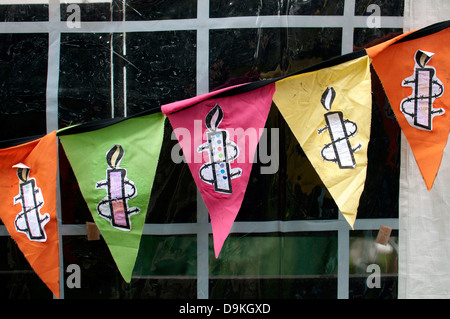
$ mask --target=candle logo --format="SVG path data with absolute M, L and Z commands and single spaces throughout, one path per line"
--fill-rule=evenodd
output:
M 239 155 L 239 148 L 235 143 L 229 140 L 229 134 L 227 130 L 217 129 L 223 118 L 223 112 L 221 106 L 217 104 L 207 113 L 205 120 L 206 127 L 208 128 L 207 137 L 207 141 L 196 149 L 199 153 L 207 151 L 209 156 L 209 162 L 202 165 L 199 171 L 200 178 L 205 182 L 213 185 L 216 192 L 231 194 L 232 190 L 231 179 L 241 176 L 242 170 L 239 168 L 230 168 L 230 162 L 236 159 Z
M 321 99 L 322 106 L 328 111 L 325 115 L 326 126 L 318 130 L 319 135 L 328 130 L 330 136 L 331 142 L 327 144 L 322 148 L 321 153 L 322 158 L 327 161 L 336 162 L 341 169 L 355 168 L 356 164 L 354 156 L 354 152 L 358 151 L 363 146 L 359 143 L 353 148 L 348 138 L 355 136 L 358 128 L 355 122 L 343 118 L 343 113 L 339 111 L 330 111 L 336 95 L 336 93 L 333 87 L 328 87 L 324 92 Z
M 35 178 L 29 178 L 30 168 L 25 165 L 21 163 L 13 166 L 13 167 L 17 168 L 17 176 L 19 180 L 19 194 L 14 199 L 14 205 L 20 203 L 22 207 L 22 211 L 17 215 L 14 223 L 16 231 L 26 234 L 30 241 L 46 242 L 47 236 L 44 227 L 50 220 L 50 215 L 47 213 L 41 215 L 40 210 L 44 204 L 44 200 L 41 191 L 37 186 Z
M 139 213 L 140 209 L 136 207 L 128 208 L 128 200 L 137 196 L 137 190 L 133 182 L 127 179 L 127 173 L 126 169 L 118 167 L 124 155 L 124 151 L 122 145 L 114 145 L 106 154 L 106 160 L 109 167 L 106 170 L 106 180 L 103 180 L 96 183 L 96 189 L 106 189 L 108 195 L 100 201 L 97 206 L 97 211 L 100 216 L 110 222 L 112 227 L 126 231 L 131 230 L 130 216 Z
M 413 127 L 424 130 L 431 131 L 432 127 L 433 118 L 444 114 L 446 112 L 441 108 L 433 108 L 434 100 L 442 95 L 444 91 L 443 83 L 436 77 L 436 69 L 431 66 L 427 66 L 427 64 L 431 59 L 433 57 L 434 53 L 418 50 L 415 55 L 415 60 L 414 75 L 403 80 L 402 87 L 411 87 L 413 90 L 413 94 L 402 100 L 400 107 L 401 111 L 405 116 L 409 124 Z

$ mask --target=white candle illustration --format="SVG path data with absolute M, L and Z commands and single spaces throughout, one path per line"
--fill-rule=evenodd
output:
M 328 161 L 336 162 L 341 169 L 354 168 L 356 165 L 355 159 L 353 154 L 361 148 L 361 144 L 357 144 L 354 148 L 350 143 L 349 138 L 354 136 L 357 131 L 357 127 L 356 123 L 343 118 L 343 113 L 339 111 L 331 111 L 331 107 L 336 95 L 336 93 L 333 87 L 328 87 L 324 92 L 321 99 L 321 103 L 326 110 L 330 111 L 324 114 L 326 125 L 325 127 L 318 130 L 318 134 L 322 134 L 326 130 L 328 130 L 330 136 L 331 142 L 325 145 L 321 152 L 322 158 Z
M 124 155 L 124 151 L 121 145 L 115 145 L 106 153 L 106 159 L 109 167 L 106 171 L 106 180 L 101 181 L 96 184 L 97 189 L 103 188 L 107 190 L 107 196 L 97 205 L 97 211 L 100 216 L 110 221 L 111 225 L 116 228 L 124 230 L 130 230 L 131 228 L 130 215 L 139 213 L 140 212 L 139 208 L 128 208 L 128 200 L 136 196 L 137 192 L 135 185 L 125 177 L 127 174 L 126 169 L 118 167 Z
M 208 113 L 205 119 L 205 124 L 209 131 L 207 134 L 207 142 L 198 147 L 197 151 L 199 152 L 208 151 L 210 161 L 202 166 L 199 171 L 200 177 L 204 182 L 212 184 L 216 192 L 227 193 L 231 194 L 232 190 L 231 179 L 235 178 L 240 176 L 242 172 L 240 168 L 235 168 L 231 169 L 229 162 L 236 159 L 239 155 L 239 150 L 236 144 L 228 139 L 228 131 L 217 128 L 223 119 L 223 112 L 220 106 L 217 104 Z
M 15 220 L 15 225 L 16 231 L 21 232 L 26 234 L 30 240 L 44 242 L 47 238 L 44 226 L 50 221 L 50 216 L 47 212 L 41 216 L 40 211 L 44 203 L 43 197 L 41 191 L 37 186 L 35 178 L 29 178 L 30 168 L 20 162 L 19 164 L 12 166 L 17 168 L 17 175 L 19 179 L 19 194 L 14 199 L 14 205 L 20 202 L 23 210 L 17 216 Z
M 444 115 L 445 111 L 441 108 L 434 109 L 433 106 L 434 100 L 442 95 L 444 91 L 443 83 L 436 77 L 436 69 L 431 66 L 427 66 L 427 64 L 434 55 L 434 53 L 420 50 L 418 50 L 415 55 L 415 64 L 414 75 L 405 79 L 401 85 L 405 87 L 410 87 L 414 90 L 412 95 L 402 100 L 401 105 L 401 110 L 410 125 L 417 128 L 425 130 L 432 130 L 432 123 L 434 116 Z

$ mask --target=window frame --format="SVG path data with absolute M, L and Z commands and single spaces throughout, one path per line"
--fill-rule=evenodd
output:
M 46 98 L 46 127 L 48 133 L 58 129 L 58 100 L 61 33 L 116 33 L 191 30 L 197 32 L 196 55 L 197 61 L 209 61 L 209 38 L 210 30 L 245 28 L 293 28 L 330 27 L 342 29 L 341 55 L 353 52 L 354 28 L 368 28 L 367 22 L 368 16 L 355 16 L 355 0 L 345 0 L 343 16 L 250 16 L 242 17 L 210 18 L 209 0 L 197 0 L 197 17 L 192 19 L 139 21 L 81 22 L 79 28 L 70 28 L 65 21 L 61 21 L 61 6 L 59 0 L 48 0 L 49 21 L 25 22 L 0 22 L 0 33 L 47 33 L 49 38 Z M 235 222 L 230 233 L 304 232 L 338 231 L 338 243 L 337 299 L 349 299 L 349 248 L 351 229 L 340 213 L 337 220 L 310 220 L 255 222 Z M 212 232 L 208 217 L 208 211 L 198 191 L 197 194 L 197 219 L 195 223 L 157 224 L 145 224 L 142 235 L 197 235 L 197 299 L 209 299 L 209 238 Z M 378 230 L 381 225 L 388 226 L 395 230 L 399 229 L 399 218 L 357 218 L 353 230 Z M 209 92 L 209 63 L 196 63 L 196 94 L 200 95 Z M 85 225 L 61 223 L 61 209 L 59 204 L 58 211 L 61 244 L 63 236 L 73 236 L 86 235 Z M 403 16 L 380 16 L 380 28 L 403 28 Z M 9 236 L 5 226 L 0 225 L 0 236 Z M 65 277 L 65 270 L 62 266 L 60 278 Z M 61 298 L 64 298 L 64 283 L 61 287 Z M 62 246 L 60 247 L 61 255 L 60 259 L 63 266 Z M 57 190 L 60 199 L 59 186 Z

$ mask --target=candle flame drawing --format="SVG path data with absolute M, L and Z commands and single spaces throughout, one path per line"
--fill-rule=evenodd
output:
M 212 184 L 216 192 L 228 194 L 232 194 L 232 188 L 231 179 L 241 176 L 242 170 L 239 168 L 231 168 L 230 162 L 236 159 L 239 155 L 239 148 L 234 142 L 230 141 L 228 131 L 224 130 L 218 128 L 224 116 L 223 111 L 219 104 L 216 104 L 208 113 L 205 118 L 205 124 L 208 129 L 207 136 L 207 142 L 201 145 L 197 148 L 197 152 L 207 151 L 209 156 L 209 162 L 202 165 L 199 171 L 200 178 L 206 183 Z
M 413 75 L 403 80 L 402 86 L 412 88 L 413 92 L 411 95 L 403 99 L 400 105 L 401 110 L 410 125 L 418 129 L 429 131 L 433 131 L 433 118 L 444 114 L 445 110 L 441 108 L 434 108 L 433 104 L 436 99 L 443 95 L 444 91 L 444 85 L 436 76 L 436 69 L 432 66 L 427 65 L 435 54 L 434 53 L 421 50 L 417 50 L 414 57 L 415 65 Z
M 116 168 L 120 163 L 124 155 L 124 151 L 122 146 L 117 144 L 116 144 L 107 152 L 106 159 L 109 167 L 112 168 Z
M 15 165 L 12 167 L 17 167 L 17 175 L 19 179 L 22 183 L 27 181 L 29 176 L 30 168 L 25 166 L 26 167 L 21 166 L 24 164 L 17 164 L 19 165 Z
M 223 118 L 223 111 L 220 105 L 216 104 L 208 113 L 205 119 L 205 124 L 209 131 L 216 131 Z
M 327 161 L 336 162 L 341 169 L 355 168 L 356 162 L 353 154 L 363 146 L 359 143 L 354 147 L 352 147 L 349 138 L 354 136 L 357 132 L 357 127 L 356 123 L 347 119 L 344 119 L 342 111 L 330 111 L 336 95 L 336 93 L 333 87 L 328 87 L 322 95 L 321 100 L 322 105 L 328 112 L 324 114 L 326 126 L 318 130 L 318 134 L 322 134 L 324 131 L 328 130 L 330 136 L 331 142 L 327 144 L 322 148 L 321 153 L 322 158 Z
M 106 152 L 106 161 L 109 168 L 106 169 L 106 179 L 96 183 L 96 189 L 106 189 L 107 195 L 97 204 L 97 211 L 100 216 L 110 222 L 111 226 L 118 229 L 128 231 L 132 229 L 131 225 L 130 216 L 139 213 L 140 209 L 136 207 L 128 208 L 128 201 L 136 196 L 137 196 L 137 189 L 133 182 L 127 179 L 127 172 L 125 168 L 120 168 L 119 165 L 125 153 L 123 147 L 117 143 Z
M 50 220 L 50 215 L 47 213 L 41 215 L 40 210 L 44 204 L 44 200 L 41 191 L 37 186 L 35 178 L 29 178 L 30 168 L 21 162 L 13 166 L 13 168 L 18 168 L 16 173 L 19 180 L 19 194 L 14 199 L 14 205 L 20 203 L 22 207 L 22 211 L 16 216 L 14 224 L 16 231 L 26 234 L 30 241 L 46 242 L 47 236 L 44 227 Z
M 321 98 L 321 102 L 323 107 L 328 111 L 332 110 L 331 109 L 331 106 L 334 101 L 335 97 L 336 97 L 336 93 L 333 87 L 328 87 L 324 92 Z
M 418 50 L 415 55 L 415 60 L 418 65 L 422 68 L 426 67 L 425 66 L 430 60 L 434 55 L 435 54 L 430 52 L 419 50 Z

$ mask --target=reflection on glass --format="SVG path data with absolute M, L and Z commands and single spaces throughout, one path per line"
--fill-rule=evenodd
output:
M 226 240 L 218 259 L 214 257 L 211 237 L 210 239 L 210 298 L 336 298 L 337 253 L 337 232 L 323 232 L 311 233 L 303 232 L 279 234 L 275 233 L 261 234 L 230 234 Z
M 197 260 L 196 256 L 197 250 L 197 243 L 196 236 L 156 236 L 146 235 L 142 237 L 138 255 L 133 273 L 133 278 L 140 278 L 166 276 L 196 277 L 197 269 Z

